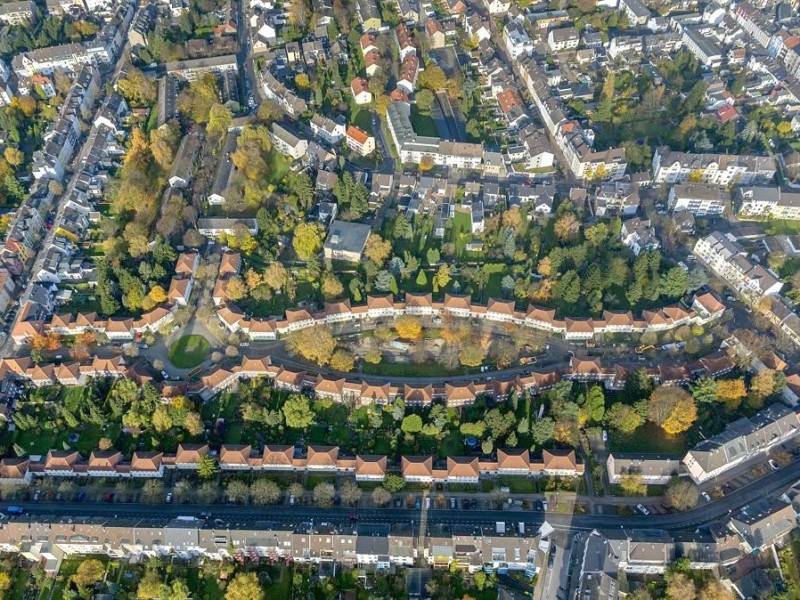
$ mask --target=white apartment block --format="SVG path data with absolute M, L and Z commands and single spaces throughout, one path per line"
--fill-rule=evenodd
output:
M 800 220 L 800 193 L 774 186 L 743 186 L 736 191 L 736 202 L 739 214 L 747 216 L 769 217 L 779 219 Z
M 702 182 L 715 184 L 719 186 L 729 186 L 737 184 L 746 185 L 758 183 L 767 183 L 774 178 L 776 171 L 776 163 L 773 158 L 766 156 L 742 155 L 696 154 L 673 151 L 667 147 L 658 147 L 654 153 L 652 166 L 654 183 Z
M 730 202 L 731 197 L 730 193 L 713 184 L 693 183 L 677 184 L 672 187 L 669 193 L 668 205 L 670 210 L 677 211 L 686 211 L 700 217 L 723 215 L 726 203 Z
M 715 232 L 698 240 L 693 250 L 693 254 L 703 262 L 732 287 L 745 296 L 756 299 L 779 293 L 784 285 L 775 274 L 758 264 L 754 265 L 746 256 L 743 248 L 732 239 L 719 232 Z

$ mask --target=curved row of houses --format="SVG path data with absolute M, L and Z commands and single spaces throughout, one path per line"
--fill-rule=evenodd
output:
M 305 308 L 287 310 L 283 319 L 263 319 L 249 318 L 233 304 L 225 304 L 217 312 L 218 317 L 229 331 L 242 333 L 253 340 L 273 340 L 282 335 L 312 326 L 337 324 L 367 320 L 390 319 L 405 315 L 424 317 L 441 317 L 447 315 L 524 326 L 562 336 L 567 340 L 582 341 L 591 339 L 598 334 L 661 332 L 692 324 L 705 324 L 722 316 L 726 307 L 711 293 L 697 294 L 688 310 L 677 304 L 651 311 L 643 311 L 641 318 L 636 318 L 631 311 L 604 311 L 602 318 L 556 318 L 556 310 L 530 305 L 526 311 L 518 311 L 513 300 L 490 299 L 487 305 L 474 304 L 468 295 L 446 294 L 442 301 L 434 301 L 431 294 L 408 292 L 403 301 L 396 301 L 392 295 L 368 296 L 366 304 L 352 306 L 349 300 L 326 302 L 322 311 L 312 312 Z
M 449 457 L 440 461 L 432 456 L 403 456 L 399 464 L 391 465 L 386 455 L 343 456 L 338 446 L 309 446 L 305 454 L 293 445 L 266 445 L 260 450 L 249 445 L 222 445 L 218 453 L 205 444 L 180 444 L 175 453 L 135 451 L 127 460 L 119 450 L 93 451 L 88 458 L 73 450 L 50 450 L 45 457 L 17 457 L 0 459 L 0 484 L 29 483 L 36 477 L 160 478 L 169 469 L 188 471 L 197 470 L 201 457 L 207 455 L 217 456 L 220 469 L 226 472 L 275 472 L 352 474 L 357 481 L 382 482 L 389 471 L 397 473 L 410 483 L 477 483 L 481 477 L 509 476 L 552 476 L 573 477 L 583 474 L 584 466 L 578 462 L 574 450 L 543 450 L 541 457 L 533 458 L 527 449 L 499 449 L 495 460 L 483 460 L 476 457 Z

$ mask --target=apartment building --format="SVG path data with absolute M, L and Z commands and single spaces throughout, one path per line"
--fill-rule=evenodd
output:
M 800 220 L 800 193 L 791 190 L 791 189 L 765 185 L 740 186 L 735 193 L 735 203 L 739 214 L 746 216 L 765 217 L 770 218 L 792 220 Z
M 278 123 L 273 123 L 270 127 L 270 136 L 274 148 L 279 152 L 286 155 L 295 160 L 298 160 L 304 156 L 309 146 L 308 141 L 297 136 Z
M 346 125 L 343 118 L 331 119 L 318 114 L 314 114 L 310 122 L 310 126 L 315 136 L 332 145 L 336 145 L 343 140 L 346 134 Z
M 730 205 L 731 194 L 716 185 L 700 183 L 684 183 L 674 185 L 670 190 L 668 198 L 668 208 L 673 211 L 686 211 L 698 217 L 719 216 L 723 214 L 726 205 Z
M 219 75 L 229 72 L 238 72 L 238 66 L 235 55 L 225 55 L 217 57 L 177 61 L 166 63 L 165 67 L 167 74 L 176 76 L 189 81 L 193 81 L 207 73 L 213 73 Z
M 606 463 L 608 476 L 611 483 L 618 484 L 624 475 L 633 475 L 640 478 L 642 482 L 648 485 L 662 485 L 668 483 L 671 478 L 677 476 L 680 472 L 680 458 L 666 455 L 655 455 L 611 452 Z
M 483 163 L 484 153 L 482 144 L 446 141 L 437 137 L 419 136 L 414 132 L 407 109 L 402 108 L 399 103 L 391 103 L 387 109 L 387 123 L 393 142 L 402 162 L 418 164 L 427 156 L 435 165 L 442 165 L 464 169 L 479 169 Z
M 19 25 L 27 23 L 33 23 L 38 15 L 38 9 L 35 3 L 31 0 L 26 0 L 15 2 L 8 2 L 0 4 L 0 21 L 8 25 Z
M 782 404 L 774 404 L 758 413 L 750 419 L 743 418 L 728 424 L 723 432 L 718 435 L 701 442 L 686 454 L 681 462 L 693 481 L 699 484 L 703 483 L 715 477 L 741 463 L 768 451 L 772 448 L 797 436 L 800 431 L 800 423 L 797 413 Z
M 774 178 L 776 171 L 776 162 L 772 157 L 748 155 L 700 154 L 673 151 L 667 147 L 658 147 L 654 153 L 652 165 L 654 183 L 664 183 L 701 182 L 726 187 L 738 184 L 744 185 L 768 183 Z
M 714 232 L 707 236 L 697 240 L 692 253 L 701 260 L 719 276 L 740 293 L 752 298 L 758 298 L 779 293 L 784 285 L 776 275 L 759 264 L 752 263 L 746 256 L 744 249 L 728 234 Z
M 512 59 L 516 60 L 523 55 L 528 56 L 533 52 L 534 47 L 533 42 L 521 24 L 515 21 L 511 21 L 503 27 L 502 38 L 508 52 Z
M 361 156 L 367 156 L 371 154 L 375 151 L 375 140 L 374 136 L 368 134 L 362 130 L 352 125 L 347 128 L 345 140 L 348 148 L 349 148 Z

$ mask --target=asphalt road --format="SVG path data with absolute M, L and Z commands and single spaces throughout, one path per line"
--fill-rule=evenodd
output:
M 525 522 L 527 527 L 537 527 L 545 521 L 558 529 L 581 530 L 627 528 L 653 528 L 669 530 L 690 530 L 727 517 L 730 513 L 758 500 L 783 491 L 797 481 L 800 475 L 795 465 L 789 465 L 737 490 L 717 501 L 698 505 L 695 509 L 682 513 L 645 516 L 624 516 L 596 514 L 570 514 L 524 510 L 462 510 L 432 509 L 428 511 L 427 523 L 440 525 L 493 526 L 498 522 Z M 402 523 L 419 523 L 421 510 L 401 508 L 367 509 L 344 507 L 319 508 L 312 506 L 291 506 L 279 505 L 266 507 L 231 505 L 156 505 L 109 503 L 68 503 L 2 502 L 0 508 L 3 512 L 9 505 L 21 506 L 32 516 L 134 518 L 167 518 L 181 516 L 198 516 L 204 513 L 211 513 L 215 519 L 242 524 L 266 520 L 276 520 L 286 524 L 316 521 L 346 522 L 355 516 L 361 522 Z

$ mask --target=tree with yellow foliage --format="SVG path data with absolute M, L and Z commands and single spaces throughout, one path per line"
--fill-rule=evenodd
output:
M 226 287 L 226 292 L 229 299 L 235 301 L 239 300 L 247 296 L 247 287 L 240 277 L 235 277 L 228 280 Z
M 261 274 L 260 274 L 252 268 L 249 268 L 245 273 L 245 281 L 249 290 L 251 291 L 257 288 L 264 283 L 264 280 Z
M 382 266 L 391 253 L 392 248 L 391 243 L 385 240 L 378 235 L 373 233 L 369 237 L 364 250 L 364 256 L 378 266 Z
M 167 294 L 162 286 L 158 285 L 154 285 L 148 293 L 148 297 L 156 304 L 164 303 L 167 299 Z
M 716 392 L 716 396 L 719 401 L 725 403 L 727 409 L 732 411 L 739 407 L 743 398 L 746 396 L 746 390 L 744 382 L 741 378 L 729 380 L 721 380 L 717 382 Z
M 394 327 L 399 337 L 408 340 L 417 340 L 422 334 L 423 329 L 422 324 L 419 318 L 411 315 L 404 315 L 397 318 L 394 323 Z
M 661 386 L 653 391 L 650 397 L 648 412 L 649 420 L 660 426 L 666 432 L 673 435 L 686 431 L 693 424 L 697 417 L 697 409 L 693 397 L 682 388 L 674 386 Z
M 4 158 L 12 167 L 17 168 L 23 163 L 24 159 L 24 153 L 18 149 L 12 146 L 8 146 L 4 151 Z

